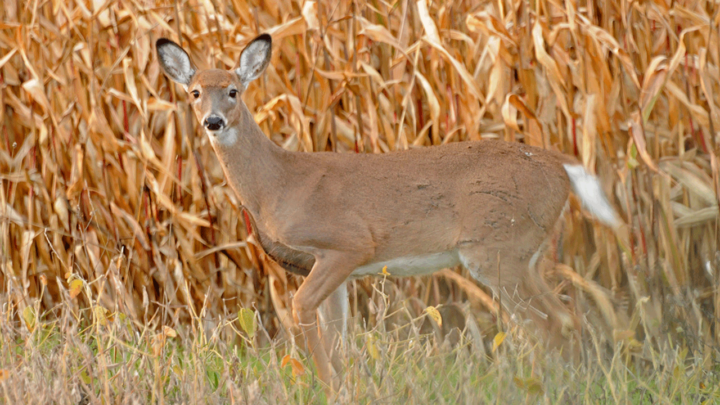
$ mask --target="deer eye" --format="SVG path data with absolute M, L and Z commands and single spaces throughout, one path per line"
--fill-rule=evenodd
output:
M 195 99 L 199 98 L 200 94 L 201 93 L 197 90 L 193 90 L 191 93 L 192 95 Z
M 231 90 L 230 90 L 229 94 L 230 98 L 231 98 L 235 99 L 237 95 L 237 90 L 233 89 Z

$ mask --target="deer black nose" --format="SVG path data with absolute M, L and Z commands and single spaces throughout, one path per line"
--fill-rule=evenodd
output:
M 223 119 L 220 117 L 215 115 L 211 115 L 205 119 L 204 124 L 205 127 L 210 130 L 218 130 L 222 128 L 225 124 Z

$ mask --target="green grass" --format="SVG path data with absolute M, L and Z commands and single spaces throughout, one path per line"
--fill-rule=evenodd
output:
M 321 404 L 327 402 L 322 384 L 314 373 L 312 362 L 288 341 L 277 339 L 261 347 L 257 346 L 258 336 L 252 338 L 242 331 L 236 317 L 229 316 L 212 329 L 202 330 L 202 319 L 195 318 L 191 324 L 178 330 L 141 328 L 120 314 L 92 318 L 90 309 L 73 316 L 67 310 L 58 318 L 45 313 L 30 332 L 14 313 L 2 312 L 0 402 L 9 404 L 86 403 L 124 404 L 151 403 Z M 404 327 L 404 333 L 362 329 L 354 322 L 351 337 L 342 352 L 345 366 L 345 388 L 352 403 L 369 404 L 445 404 L 512 403 L 585 404 L 621 403 L 644 404 L 668 403 L 707 404 L 720 403 L 720 365 L 712 360 L 713 351 L 693 354 L 685 348 L 669 348 L 657 353 L 647 344 L 636 345 L 631 353 L 621 342 L 612 350 L 600 343 L 594 344 L 593 335 L 589 332 L 583 361 L 573 365 L 562 361 L 557 353 L 548 354 L 533 345 L 517 327 L 510 328 L 507 337 L 494 353 L 491 346 L 493 330 L 478 343 L 465 331 L 455 345 L 444 343 L 434 334 L 419 334 L 420 317 Z M 290 362 L 282 367 L 286 355 L 298 360 L 300 374 L 294 375 Z

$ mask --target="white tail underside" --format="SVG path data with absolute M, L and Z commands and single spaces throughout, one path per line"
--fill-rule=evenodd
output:
M 582 165 L 578 165 L 564 164 L 563 166 L 567 173 L 574 191 L 576 195 L 580 198 L 584 208 L 594 216 L 601 222 L 613 228 L 617 228 L 620 224 L 619 219 L 614 209 L 608 201 L 604 193 L 597 177 L 587 172 Z

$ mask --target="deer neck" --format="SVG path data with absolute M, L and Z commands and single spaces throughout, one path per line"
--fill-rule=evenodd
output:
M 230 127 L 225 131 L 231 131 L 221 138 L 211 140 L 212 145 L 220 161 L 227 179 L 243 206 L 255 216 L 261 216 L 264 209 L 275 204 L 272 200 L 271 194 L 282 188 L 282 184 L 288 172 L 286 155 L 289 153 L 272 142 L 262 131 L 245 105 L 241 103 L 241 115 L 237 125 Z

